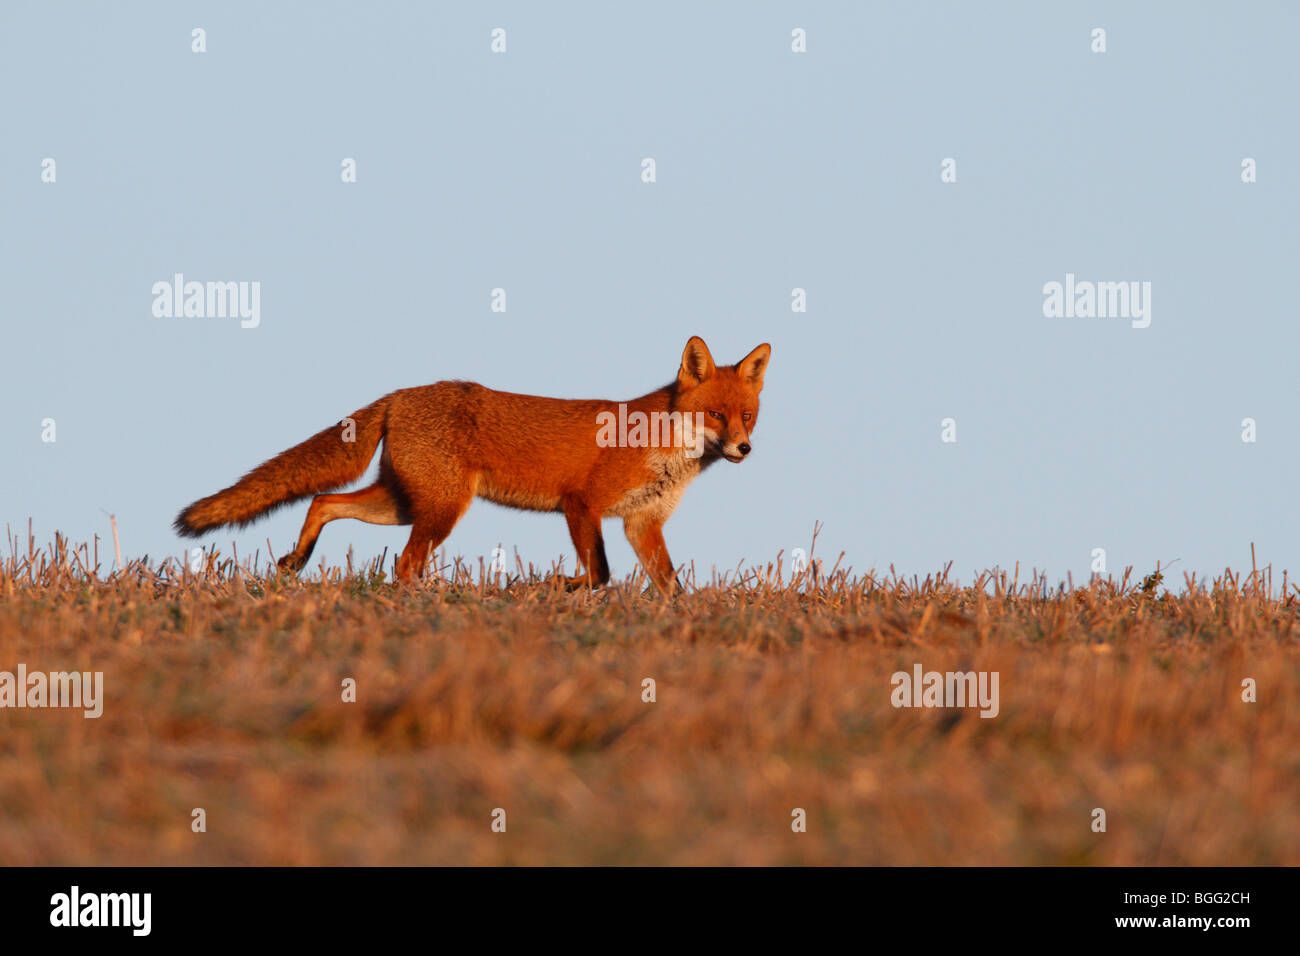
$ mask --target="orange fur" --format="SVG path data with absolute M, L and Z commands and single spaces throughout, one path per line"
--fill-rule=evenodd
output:
M 701 456 L 681 447 L 601 446 L 601 416 L 618 416 L 620 403 L 601 400 L 566 400 L 496 391 L 471 382 L 450 381 L 392 392 L 334 426 L 262 464 L 228 488 L 188 506 L 175 520 L 177 533 L 194 536 L 225 525 L 244 525 L 282 505 L 316 494 L 295 549 L 278 562 L 283 569 L 296 572 L 306 563 L 325 522 L 348 516 L 376 524 L 411 524 L 411 535 L 397 565 L 399 579 L 410 582 L 423 573 L 430 551 L 444 540 L 475 497 L 521 509 L 564 513 L 583 571 L 566 582 L 573 587 L 603 585 L 610 577 L 600 528 L 603 516 L 622 516 L 628 541 L 657 587 L 670 591 L 676 580 L 661 531 L 689 481 L 721 457 L 740 462 L 747 453 L 771 347 L 762 344 L 734 366 L 717 367 L 702 338 L 690 338 L 674 382 L 626 403 L 625 416 L 679 413 L 706 425 Z M 380 442 L 383 446 L 378 482 L 351 494 L 324 494 L 362 476 Z

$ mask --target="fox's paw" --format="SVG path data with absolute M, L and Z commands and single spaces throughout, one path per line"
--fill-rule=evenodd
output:
M 297 574 L 301 569 L 305 563 L 304 559 L 293 552 L 278 559 L 277 566 L 280 573 L 287 574 Z

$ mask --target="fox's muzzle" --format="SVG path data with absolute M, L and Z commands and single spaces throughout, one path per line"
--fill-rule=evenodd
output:
M 753 448 L 747 441 L 736 444 L 727 444 L 723 449 L 723 456 L 729 461 L 736 463 L 741 462 L 750 452 Z

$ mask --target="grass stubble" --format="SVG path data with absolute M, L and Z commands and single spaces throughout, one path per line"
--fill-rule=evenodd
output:
M 1300 589 L 1255 570 L 1163 591 L 1159 575 L 1060 588 L 994 571 L 960 587 L 945 572 L 919 580 L 814 568 L 793 576 L 778 563 L 697 583 L 672 600 L 654 595 L 639 575 L 592 593 L 566 593 L 531 567 L 497 575 L 456 562 L 420 588 L 393 588 L 380 567 L 317 568 L 309 580 L 288 580 L 209 550 L 196 574 L 183 562 L 138 560 L 106 575 L 88 546 L 36 548 L 29 536 L 0 561 L 0 669 L 103 671 L 105 704 L 98 720 L 74 710 L 0 709 L 0 865 L 636 864 L 667 865 L 1296 865 L 1300 860 Z M 999 672 L 1000 712 L 990 720 L 973 709 L 895 709 L 890 676 L 920 664 L 927 670 Z M 1243 679 L 1256 681 L 1257 702 L 1242 701 Z M 794 809 L 806 811 L 807 832 L 792 831 Z M 1094 808 L 1106 810 L 1106 832 L 1093 832 Z M 206 831 L 192 831 L 193 809 L 205 810 Z M 491 829 L 496 809 L 505 810 L 505 833 Z M 356 702 L 343 700 L 346 678 L 356 681 Z

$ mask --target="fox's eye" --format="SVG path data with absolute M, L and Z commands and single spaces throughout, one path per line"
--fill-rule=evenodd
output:
M 749 413 L 744 413 L 742 417 L 744 422 L 748 422 L 752 419 L 752 415 Z
M 712 418 L 720 420 L 724 417 L 721 412 L 710 410 L 709 413 Z

